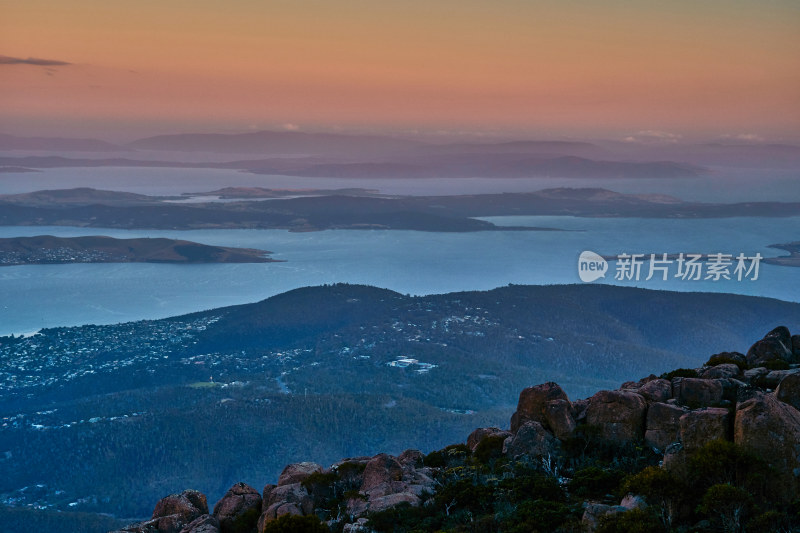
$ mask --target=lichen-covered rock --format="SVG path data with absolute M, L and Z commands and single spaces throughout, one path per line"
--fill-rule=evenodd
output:
M 249 533 L 255 529 L 261 513 L 262 499 L 258 491 L 242 482 L 235 484 L 230 488 L 219 502 L 215 505 L 213 515 L 219 520 L 221 533 Z
M 763 459 L 775 469 L 776 480 L 780 488 L 779 492 L 790 499 L 796 499 L 798 495 L 800 470 L 800 411 L 778 400 L 773 393 L 757 393 L 754 397 L 738 405 L 734 421 L 734 442 Z
M 730 440 L 731 434 L 731 418 L 728 410 L 723 408 L 705 408 L 691 411 L 681 416 L 680 421 L 681 440 L 686 450 L 690 453 L 710 441 L 719 439 Z
M 521 457 L 525 455 L 533 457 L 553 455 L 560 447 L 560 442 L 538 422 L 532 421 L 528 421 L 512 436 L 507 438 L 504 442 L 503 447 L 503 453 L 511 458 Z
M 668 445 L 680 439 L 680 417 L 684 415 L 687 411 L 683 408 L 673 405 L 662 403 L 654 403 L 649 406 L 646 417 L 646 428 L 644 436 L 646 444 L 659 450 L 665 450 Z
M 311 474 L 321 472 L 323 471 L 323 467 L 317 463 L 311 462 L 302 462 L 287 465 L 279 476 L 278 482 L 278 486 L 287 485 L 301 482 L 308 478 Z
M 526 421 L 534 421 L 544 425 L 545 422 L 545 411 L 547 403 L 554 400 L 569 400 L 566 394 L 559 385 L 553 382 L 548 382 L 532 387 L 525 388 L 520 394 L 516 412 L 512 415 L 511 422 L 511 430 L 514 434 Z
M 591 397 L 586 412 L 586 422 L 591 426 L 597 428 L 600 437 L 605 440 L 618 443 L 624 443 L 643 438 L 645 423 L 645 417 L 647 405 L 643 397 L 636 393 L 624 391 L 600 391 Z
M 800 410 L 800 374 L 792 374 L 785 377 L 778 386 L 775 392 L 777 399 L 787 404 L 792 406 L 796 409 Z

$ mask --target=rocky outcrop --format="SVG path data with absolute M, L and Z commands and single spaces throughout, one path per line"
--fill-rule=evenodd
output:
M 249 533 L 254 530 L 261 514 L 262 498 L 257 490 L 243 483 L 237 483 L 230 488 L 219 502 L 215 505 L 213 515 L 219 521 L 221 533 Z
M 467 447 L 472 451 L 475 451 L 479 444 L 487 438 L 492 437 L 500 437 L 504 439 L 512 435 L 511 432 L 495 427 L 491 427 L 487 428 L 479 428 L 473 431 L 468 437 L 466 443 Z
M 512 436 L 507 438 L 504 442 L 503 449 L 503 454 L 513 458 L 524 456 L 536 457 L 539 456 L 546 456 L 554 454 L 560 446 L 559 440 L 549 432 L 538 422 L 532 421 L 528 421 Z
M 278 486 L 300 483 L 309 477 L 311 474 L 321 472 L 323 471 L 323 467 L 317 463 L 309 462 L 303 462 L 299 463 L 294 463 L 286 466 L 280 475 L 278 481 Z
M 789 363 L 796 362 L 793 351 L 793 339 L 788 329 L 783 326 L 779 326 L 770 332 L 762 339 L 753 344 L 747 353 L 746 358 L 748 364 L 752 367 L 759 366 L 771 361 L 779 360 Z
M 192 521 L 181 530 L 180 533 L 220 533 L 220 522 L 213 516 L 205 514 Z
M 173 494 L 165 497 L 157 502 L 150 520 L 130 525 L 118 531 L 129 533 L 181 533 L 185 526 L 202 516 L 208 514 L 208 509 L 206 497 L 198 491 L 192 490 L 187 490 L 179 494 Z
M 600 437 L 604 440 L 617 443 L 623 443 L 641 439 L 644 433 L 646 409 L 647 405 L 645 399 L 637 393 L 624 391 L 600 391 L 590 398 L 586 413 L 586 423 L 597 429 Z
M 647 411 L 646 426 L 644 437 L 646 444 L 659 450 L 664 450 L 672 443 L 680 440 L 681 432 L 679 419 L 688 411 L 686 409 L 678 406 L 664 403 L 652 403 Z
M 681 416 L 679 421 L 680 425 L 680 439 L 686 451 L 690 452 L 700 448 L 709 441 L 719 439 L 730 440 L 731 434 L 731 417 L 728 409 L 720 408 L 703 408 L 691 411 Z
M 543 384 L 532 387 L 525 388 L 520 394 L 516 412 L 512 415 L 511 424 L 511 432 L 516 433 L 519 428 L 528 421 L 534 421 L 544 425 L 546 422 L 546 407 L 549 402 L 555 400 L 564 400 L 568 401 L 568 397 L 558 384 L 552 382 L 548 382 Z
M 781 381 L 775 391 L 775 395 L 777 399 L 787 404 L 792 406 L 796 409 L 800 410 L 800 374 L 795 373 L 787 376 Z
M 758 392 L 754 397 L 738 405 L 736 410 L 733 434 L 734 442 L 763 459 L 775 470 L 775 474 L 784 494 L 797 496 L 797 492 L 800 487 L 800 411 L 789 405 L 778 400 L 774 394 Z

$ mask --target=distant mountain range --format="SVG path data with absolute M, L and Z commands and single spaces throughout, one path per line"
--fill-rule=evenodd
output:
M 293 176 L 367 178 L 474 177 L 658 178 L 695 177 L 708 173 L 707 167 L 715 165 L 746 168 L 800 168 L 800 147 L 786 144 L 766 144 L 722 143 L 645 145 L 621 142 L 539 141 L 520 141 L 435 144 L 416 140 L 375 135 L 355 135 L 282 131 L 262 131 L 242 134 L 186 134 L 162 135 L 140 139 L 125 145 L 117 145 L 98 140 L 39 137 L 20 137 L 0 133 L 0 151 L 35 151 L 40 153 L 33 157 L 0 156 L 0 167 L 43 168 L 86 166 L 132 166 L 155 167 L 223 168 Z M 104 157 L 116 151 L 115 157 Z

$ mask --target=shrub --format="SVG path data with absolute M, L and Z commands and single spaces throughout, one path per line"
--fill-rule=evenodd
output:
M 505 440 L 505 437 L 500 435 L 493 435 L 485 438 L 479 442 L 473 453 L 473 457 L 482 464 L 488 464 L 492 459 L 496 459 L 502 456 L 503 444 Z
M 767 361 L 762 365 L 769 370 L 786 370 L 790 369 L 790 365 L 785 361 L 781 359 L 772 359 L 774 360 Z
M 502 530 L 511 533 L 528 533 L 532 531 L 555 531 L 567 520 L 572 518 L 572 509 L 563 503 L 540 500 L 526 501 L 520 504 L 511 516 L 502 522 Z
M 740 488 L 727 484 L 716 484 L 707 490 L 702 499 L 698 511 L 707 515 L 713 520 L 721 523 L 725 531 L 736 532 L 740 531 L 752 504 L 752 498 L 748 492 Z
M 614 514 L 608 514 L 600 517 L 596 533 L 659 533 L 666 532 L 666 528 L 652 511 L 644 509 L 633 509 L 628 511 Z
M 330 533 L 329 527 L 320 521 L 318 517 L 312 515 L 307 516 L 284 515 L 268 523 L 267 523 L 263 530 L 264 533 Z
M 698 377 L 697 371 L 693 369 L 679 368 L 667 373 L 662 374 L 659 378 L 670 380 L 677 377 L 694 378 Z
M 608 494 L 615 494 L 619 491 L 620 483 L 625 474 L 617 470 L 603 469 L 595 466 L 592 466 L 576 471 L 569 484 L 569 490 L 576 496 L 582 498 L 600 498 Z

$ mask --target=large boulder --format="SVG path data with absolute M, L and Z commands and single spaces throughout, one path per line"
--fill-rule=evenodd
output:
M 686 405 L 694 408 L 699 407 L 706 407 L 719 405 L 722 401 L 724 397 L 724 390 L 722 382 L 716 379 L 684 378 L 674 378 L 672 382 L 673 390 L 673 397 L 682 405 Z
M 545 422 L 545 411 L 547 403 L 554 400 L 569 400 L 566 394 L 559 385 L 553 382 L 548 382 L 532 387 L 525 388 L 520 394 L 516 412 L 512 415 L 511 422 L 511 430 L 514 434 L 526 421 L 534 421 L 544 425 Z
M 707 368 L 700 373 L 700 378 L 705 379 L 734 378 L 741 376 L 741 370 L 738 365 L 731 363 L 724 363 L 726 364 L 721 364 Z
M 669 445 L 676 441 L 680 440 L 680 417 L 684 415 L 687 411 L 679 406 L 663 403 L 652 403 L 648 409 L 646 419 L 645 442 L 650 446 L 663 451 Z
M 287 465 L 279 476 L 278 482 L 278 486 L 287 485 L 301 482 L 308 478 L 312 473 L 318 473 L 323 471 L 323 467 L 317 463 L 311 462 L 302 462 Z
M 638 393 L 649 402 L 665 402 L 672 398 L 672 386 L 670 381 L 658 378 L 660 379 L 649 380 L 638 389 Z
M 204 514 L 186 525 L 179 533 L 220 533 L 219 522 L 213 515 Z
M 791 375 L 795 375 L 800 374 L 800 368 L 793 368 L 795 369 L 781 370 L 777 370 L 769 371 L 762 379 L 765 386 L 773 389 L 779 386 L 782 382 L 786 378 Z
M 728 410 L 723 408 L 705 408 L 692 411 L 680 416 L 680 422 L 681 441 L 688 453 L 700 448 L 709 441 L 719 439 L 730 440 L 731 434 L 731 418 Z
M 383 484 L 402 480 L 403 474 L 403 468 L 401 463 L 396 458 L 384 453 L 375 456 L 367 463 L 363 475 L 363 479 L 361 487 L 361 492 L 368 493 L 377 487 Z
M 193 490 L 187 490 L 179 494 L 173 494 L 161 499 L 156 505 L 151 518 L 157 518 L 166 517 L 172 515 L 178 515 L 185 523 L 189 523 L 196 518 L 209 512 L 206 497 L 200 492 Z
M 526 455 L 532 457 L 553 455 L 560 447 L 560 442 L 538 422 L 534 421 L 527 421 L 512 437 L 508 437 L 503 444 L 503 453 L 512 458 L 514 458 Z
M 781 360 L 789 363 L 794 361 L 793 348 L 793 341 L 789 330 L 783 326 L 779 326 L 770 332 L 762 339 L 753 344 L 748 351 L 746 356 L 748 365 L 752 367 L 761 365 L 769 361 L 777 360 Z
M 511 433 L 496 427 L 490 427 L 486 428 L 479 428 L 474 430 L 468 437 L 466 443 L 467 447 L 473 452 L 484 439 L 491 437 L 501 437 L 504 439 L 512 435 Z
M 269 491 L 268 497 L 263 503 L 262 507 L 265 514 L 268 514 L 270 519 L 277 517 L 276 511 L 284 505 L 288 505 L 296 507 L 300 514 L 308 514 L 312 512 L 314 505 L 313 500 L 307 489 L 300 483 L 295 483 L 288 485 L 278 486 Z
M 576 423 L 573 417 L 571 403 L 567 400 L 558 399 L 547 402 L 545 409 L 545 422 L 544 426 L 552 431 L 555 437 L 562 440 L 571 437 L 574 433 L 576 427 Z
M 787 404 L 792 406 L 796 409 L 800 410 L 800 374 L 795 373 L 787 376 L 782 380 L 775 391 L 777 399 Z
M 625 391 L 600 391 L 591 397 L 586 412 L 586 422 L 597 429 L 600 437 L 605 440 L 617 443 L 623 443 L 641 439 L 644 432 L 647 404 L 643 397 L 637 393 Z
M 261 513 L 262 497 L 256 489 L 240 482 L 233 485 L 214 507 L 213 516 L 219 520 L 221 533 L 249 533 L 255 529 Z
M 800 361 L 800 335 L 792 335 L 792 348 L 793 354 L 795 358 L 795 361 Z
M 756 393 L 754 397 L 738 405 L 734 421 L 734 442 L 763 459 L 775 469 L 779 492 L 789 499 L 796 499 L 798 495 L 800 470 L 800 411 L 778 400 L 774 394 L 764 393 Z

